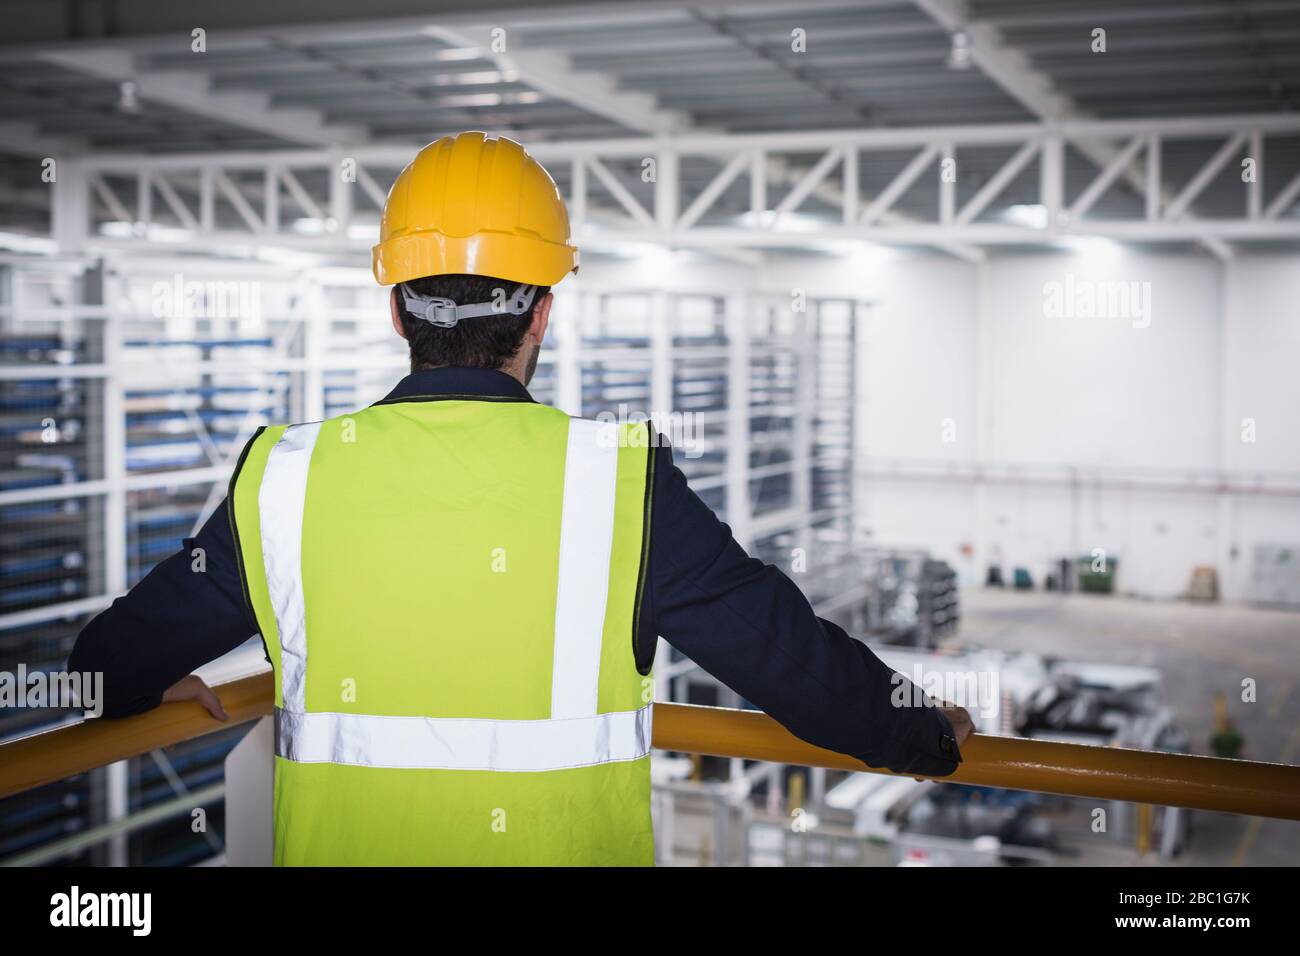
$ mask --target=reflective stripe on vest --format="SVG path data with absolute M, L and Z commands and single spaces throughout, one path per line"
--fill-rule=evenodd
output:
M 514 772 L 540 772 L 637 759 L 650 752 L 651 704 L 639 710 L 548 720 L 503 720 L 383 716 L 330 713 L 296 713 L 276 708 L 276 748 L 278 756 L 301 763 L 330 763 L 404 769 L 484 770 Z
M 271 451 L 258 497 L 264 563 L 269 593 L 280 637 L 283 700 L 290 709 L 305 710 L 306 644 L 305 608 L 301 570 L 301 551 L 305 495 L 311 457 L 320 429 L 319 422 L 288 426 Z
M 602 424 L 574 418 L 569 424 L 565 464 L 555 621 L 550 720 L 523 720 L 411 717 L 306 711 L 308 635 L 302 585 L 302 533 L 310 462 L 321 424 L 289 425 L 269 453 L 258 496 L 261 546 L 268 593 L 280 639 L 283 704 L 276 709 L 276 754 L 288 761 L 391 768 L 539 772 L 638 759 L 650 753 L 652 703 L 633 711 L 597 714 L 601 655 L 613 535 L 618 454 L 617 442 L 601 441 Z

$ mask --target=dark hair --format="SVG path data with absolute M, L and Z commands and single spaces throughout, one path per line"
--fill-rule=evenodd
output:
M 532 311 L 518 316 L 508 314 L 481 316 L 464 319 L 451 328 L 443 328 L 411 315 L 398 289 L 397 310 L 409 345 L 412 371 L 439 366 L 468 367 L 502 369 L 518 353 L 532 320 Z M 411 290 L 423 296 L 447 298 L 460 305 L 507 300 L 522 284 L 487 276 L 455 274 L 414 279 L 407 283 Z M 548 287 L 539 287 L 533 301 L 533 309 L 550 292 Z

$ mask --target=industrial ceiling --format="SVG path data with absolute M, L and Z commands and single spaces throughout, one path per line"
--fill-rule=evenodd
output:
M 1082 0 L 1060 5 L 1021 0 L 862 0 L 858 2 L 535 3 L 525 6 L 373 0 L 362 8 L 329 0 L 309 5 L 237 0 L 197 13 L 199 5 L 123 0 L 64 5 L 0 0 L 10 34 L 0 45 L 0 198 L 6 223 L 39 230 L 48 225 L 48 196 L 32 175 L 32 158 L 79 154 L 197 152 L 387 143 L 421 144 L 446 131 L 479 127 L 534 143 L 707 131 L 738 133 L 1063 121 L 1073 118 L 1119 118 L 1288 113 L 1300 96 L 1300 4 L 1290 0 Z M 1175 186 L 1195 176 L 1216 143 L 1178 143 L 1165 155 L 1168 182 Z M 976 191 L 1011 155 L 1009 147 L 970 157 L 964 187 Z M 1300 167 L 1300 137 L 1270 140 L 1269 167 Z M 1213 215 L 1239 201 L 1227 180 L 1201 194 L 1196 211 Z M 863 163 L 862 188 L 867 195 L 889 184 L 895 160 Z M 1066 156 L 1066 181 L 1086 185 L 1097 161 L 1072 149 Z M 998 201 L 1001 208 L 1034 201 L 1029 179 L 1013 181 Z M 716 169 L 683 163 L 683 183 L 700 189 Z M 739 193 L 721 199 L 720 209 L 744 207 Z M 205 51 L 192 50 L 194 29 L 204 29 Z M 1121 189 L 1107 203 L 1141 203 Z M 632 183 L 636 168 L 615 169 Z

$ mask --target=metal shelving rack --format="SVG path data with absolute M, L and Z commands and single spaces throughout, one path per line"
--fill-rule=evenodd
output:
M 17 268 L 7 260 L 0 262 L 0 616 L 8 625 L 0 634 L 0 670 L 16 675 L 21 669 L 46 672 L 60 668 L 88 615 L 82 603 L 101 588 L 104 571 L 98 536 L 104 526 L 102 501 L 93 495 L 66 494 L 65 490 L 101 479 L 101 445 L 91 423 L 102 412 L 103 380 L 93 371 L 102 361 L 100 322 L 93 309 L 77 310 L 88 280 L 82 263 L 46 259 L 30 268 Z M 63 837 L 84 827 L 103 799 L 96 775 L 81 775 L 0 803 L 0 857 Z M 15 708 L 0 710 L 0 736 L 30 732 L 69 719 L 72 710 Z M 64 613 L 45 613 L 50 606 L 64 606 Z
M 15 437 L 3 446 L 15 476 L 0 492 L 5 548 L 0 562 L 0 622 L 0 653 L 13 665 L 60 669 L 84 622 L 191 537 L 221 499 L 236 456 L 257 425 L 300 416 L 302 391 L 291 379 L 313 376 L 304 355 L 303 295 L 283 272 L 205 259 L 170 260 L 123 257 L 87 263 L 50 283 L 47 262 L 14 260 L 4 268 L 4 342 L 42 344 L 21 349 L 21 360 L 0 366 L 0 386 Z M 0 855 L 30 852 L 52 841 L 73 839 L 70 849 L 49 859 L 107 863 L 191 862 L 220 852 L 221 841 L 172 818 L 132 832 L 131 817 L 200 790 L 222 776 L 224 758 L 241 731 L 161 751 L 0 803 Z M 23 733 L 75 716 L 75 711 L 19 709 L 0 715 L 0 737 Z M 267 300 L 256 314 L 215 307 L 226 290 L 244 284 Z M 114 829 L 108 839 L 78 842 L 78 836 L 97 826 Z M 187 297 L 168 296 L 173 282 Z
M 13 672 L 21 662 L 31 671 L 59 668 L 84 618 L 79 603 L 97 591 L 103 572 L 95 535 L 103 522 L 102 508 L 94 496 L 67 494 L 65 490 L 101 478 L 98 435 L 90 425 L 103 405 L 102 381 L 68 370 L 93 368 L 101 357 L 99 320 L 68 306 L 79 298 L 86 276 L 77 264 L 51 261 L 26 271 L 0 265 L 0 618 L 12 623 L 0 645 L 0 669 Z M 64 716 L 60 711 L 16 709 L 0 715 L 0 733 L 31 729 Z M 40 610 L 51 605 L 67 605 L 67 614 L 47 615 Z

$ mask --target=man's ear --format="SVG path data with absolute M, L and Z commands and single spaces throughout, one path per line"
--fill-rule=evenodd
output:
M 406 335 L 398 308 L 398 293 L 397 286 L 394 286 L 390 295 L 390 311 L 392 324 L 399 337 L 406 339 Z
M 553 292 L 548 292 L 542 299 L 535 304 L 532 315 L 532 321 L 529 328 L 529 335 L 540 345 L 544 340 L 549 320 L 549 315 L 553 301 Z

